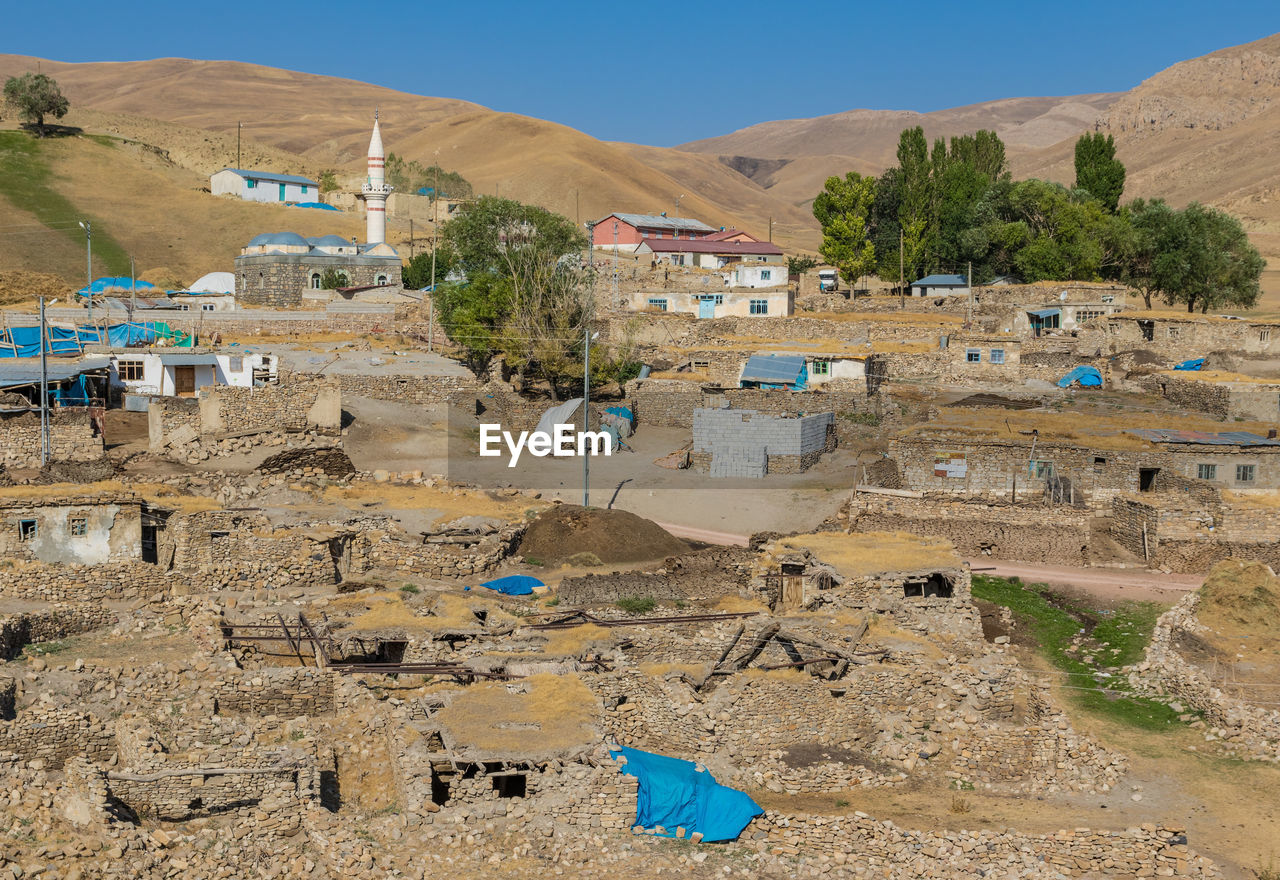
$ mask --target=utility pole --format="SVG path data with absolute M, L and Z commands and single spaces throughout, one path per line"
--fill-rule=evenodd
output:
M 771 244 L 772 240 L 773 219 L 771 215 L 768 219 L 768 240 Z
M 905 284 L 904 241 L 903 231 L 900 226 L 900 239 L 899 243 L 900 265 L 900 279 L 899 283 L 900 301 L 900 310 L 905 310 Z
M 580 214 L 580 195 L 579 190 L 575 188 L 574 192 L 575 194 L 575 225 L 581 225 Z
M 131 302 L 129 316 L 130 321 L 133 320 L 136 309 L 136 280 L 135 261 L 133 255 L 130 255 L 131 277 Z
M 430 297 L 428 308 L 429 325 L 428 334 L 428 352 L 434 352 L 434 301 L 436 281 L 436 257 L 438 233 L 439 167 L 438 154 L 437 150 L 434 175 L 433 203 L 432 252 Z
M 40 347 L 41 381 L 40 387 L 41 399 L 41 459 L 42 467 L 48 463 L 50 452 L 50 437 L 48 415 L 47 349 L 47 330 L 45 312 L 45 299 L 42 295 L 39 299 L 40 315 Z
M 410 218 L 410 239 L 411 263 L 414 257 L 414 220 Z
M 596 224 L 588 221 L 587 225 L 589 241 L 592 243 L 588 250 L 588 275 L 589 283 L 588 308 L 584 317 L 584 380 L 583 415 L 584 431 L 589 430 L 590 380 L 589 354 L 590 342 L 590 317 L 591 306 L 594 302 L 595 292 L 594 255 L 594 228 Z M 583 508 L 589 507 L 589 454 L 583 454 Z M 614 227 L 616 236 L 617 225 L 615 221 Z
M 242 121 L 237 121 L 237 150 L 236 169 L 242 169 L 241 160 L 241 143 Z
M 680 194 L 675 197 L 675 212 L 674 216 L 679 218 L 679 209 L 680 201 L 684 196 L 684 194 Z
M 973 318 L 973 302 L 972 279 L 972 263 L 968 261 L 967 268 L 968 307 L 968 321 L 971 325 Z
M 87 285 L 88 307 L 88 319 L 90 324 L 92 324 L 93 316 L 93 296 L 92 285 L 93 281 L 91 247 L 91 221 L 79 221 L 79 225 L 85 230 L 86 234 L 87 262 Z
M 614 249 L 613 258 L 613 265 L 612 288 L 611 292 L 612 300 L 612 306 L 616 307 L 618 299 L 618 243 L 619 225 L 616 219 L 613 224 Z

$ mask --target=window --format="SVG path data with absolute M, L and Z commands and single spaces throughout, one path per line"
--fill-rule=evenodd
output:
M 208 303 L 201 303 L 201 311 L 206 311 L 210 312 L 215 311 L 215 305 Z
M 259 274 L 259 289 L 265 289 L 265 276 L 261 271 Z
M 243 371 L 243 358 L 239 356 L 234 357 L 230 357 L 228 361 L 228 371 L 236 373 Z
M 709 370 L 711 365 L 709 360 L 693 360 L 691 363 L 691 369 L 696 372 L 705 372 Z
M 68 532 L 73 536 L 85 536 L 87 533 L 87 518 L 83 517 L 70 517 L 68 520 Z
M 1005 353 L 1003 349 L 990 349 L 990 363 L 995 364 L 1005 364 Z
M 966 350 L 966 363 L 981 363 L 981 349 L 970 348 Z
M 1197 478 L 1201 480 L 1216 480 L 1216 472 L 1217 464 L 1212 464 L 1201 463 L 1197 465 Z
M 384 275 L 378 275 L 376 281 L 377 285 L 386 285 L 388 282 L 388 276 Z
M 318 273 L 312 273 L 310 277 L 310 283 L 311 289 L 321 289 L 321 275 Z
M 768 301 L 764 299 L 753 299 L 749 301 L 749 313 L 752 315 L 768 315 Z
M 1035 478 L 1048 480 L 1053 478 L 1054 466 L 1052 461 L 1032 461 L 1032 472 Z
M 185 303 L 179 305 L 179 311 L 190 311 L 190 305 Z
M 134 360 L 122 360 L 118 362 L 118 375 L 121 381 L 126 382 L 142 381 L 144 377 L 144 366 L 142 361 Z
M 1236 465 L 1236 481 L 1240 483 L 1251 483 L 1255 481 L 1255 474 L 1256 472 L 1255 465 Z
M 650 308 L 654 308 L 665 313 L 668 307 L 668 301 L 664 298 L 651 298 L 646 302 Z
M 1176 326 L 1169 326 L 1167 329 L 1167 337 L 1171 339 L 1175 339 L 1179 338 L 1180 334 L 1180 327 Z
M 38 531 L 37 521 L 33 519 L 25 519 L 18 522 L 19 542 L 27 542 L 33 540 L 37 537 Z
M 1107 460 L 1105 457 L 1095 456 L 1093 459 L 1093 464 L 1096 466 L 1101 466 L 1106 464 Z
M 300 189 L 301 193 L 305 195 L 306 194 L 308 193 L 308 186 L 306 185 L 301 185 Z
M 814 360 L 812 364 L 812 374 L 825 376 L 830 374 L 830 362 L 826 360 Z
M 210 539 L 215 540 L 228 538 L 230 534 L 229 531 L 211 531 L 209 534 Z
M 764 269 L 766 270 L 761 270 L 760 275 L 761 280 L 771 280 L 771 270 Z
M 1268 328 L 1264 328 L 1259 330 L 1259 343 L 1269 343 L 1271 336 L 1271 330 Z

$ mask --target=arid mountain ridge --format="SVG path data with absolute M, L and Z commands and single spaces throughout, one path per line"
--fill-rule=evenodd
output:
M 1126 93 L 998 100 L 934 112 L 856 110 L 815 118 L 761 123 L 723 136 L 669 148 L 605 142 L 560 124 L 490 109 L 461 100 L 413 95 L 365 83 L 236 62 L 165 59 L 133 62 L 73 64 L 0 54 L 0 77 L 38 68 L 58 79 L 75 108 L 66 122 L 157 147 L 192 183 L 235 161 L 236 123 L 243 120 L 242 165 L 289 172 L 337 168 L 352 185 L 361 177 L 372 109 L 379 106 L 388 148 L 404 157 L 459 170 L 481 191 L 531 201 L 584 221 L 612 210 L 671 211 L 680 195 L 680 213 L 765 234 L 772 220 L 773 238 L 791 249 L 814 251 L 819 235 L 808 205 L 828 175 L 851 170 L 874 174 L 892 163 L 900 129 L 919 123 L 932 138 L 992 127 L 1006 140 L 1015 174 L 1071 181 L 1071 144 L 1082 130 L 1114 132 L 1130 175 L 1126 197 L 1160 195 L 1177 204 L 1199 199 L 1241 213 L 1264 253 L 1280 254 L 1280 100 L 1280 34 L 1174 65 Z

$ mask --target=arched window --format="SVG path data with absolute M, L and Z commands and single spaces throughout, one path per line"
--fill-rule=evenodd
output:
M 344 287 L 350 286 L 350 280 L 348 275 L 344 272 L 339 272 L 338 275 L 339 286 Z
M 384 274 L 377 275 L 376 283 L 379 285 L 386 285 L 388 282 L 388 276 Z
M 265 277 L 264 273 L 260 272 L 259 275 L 259 289 L 265 289 Z
M 310 285 L 312 289 L 321 289 L 321 275 L 318 273 L 312 273 L 310 277 Z

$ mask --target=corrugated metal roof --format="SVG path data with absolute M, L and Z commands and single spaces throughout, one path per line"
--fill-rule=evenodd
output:
M 956 275 L 933 274 L 915 281 L 910 286 L 967 286 L 967 282 L 964 276 Z
M 0 388 L 37 384 L 41 381 L 41 371 L 39 358 L 0 359 Z M 74 378 L 82 373 L 108 368 L 109 361 L 105 358 L 94 358 L 70 362 L 50 360 L 47 366 L 47 377 L 49 382 L 58 382 Z
M 1207 432 L 1173 429 L 1129 429 L 1130 432 L 1156 443 L 1179 443 L 1211 445 L 1262 446 L 1280 446 L 1280 440 L 1267 438 L 1250 432 L 1235 431 L 1227 432 Z
M 243 178 L 277 182 L 303 184 L 318 187 L 318 183 L 308 178 L 294 175 L 285 175 L 256 171 L 231 168 L 224 168 L 223 171 L 230 171 Z
M 745 381 L 784 384 L 795 384 L 805 367 L 805 357 L 797 355 L 753 355 L 748 360 L 739 379 Z
M 1035 317 L 1043 318 L 1049 316 L 1060 315 L 1061 312 L 1060 308 L 1043 308 L 1045 309 L 1028 310 L 1028 315 Z
M 611 217 L 615 217 L 624 222 L 636 227 L 688 230 L 692 231 L 715 232 L 714 228 L 700 221 L 689 218 L 672 218 L 659 215 L 649 215 L 615 212 L 602 219 L 599 223 L 603 223 Z
M 210 365 L 217 363 L 215 355 L 207 354 L 164 353 L 159 355 L 162 365 L 167 366 Z

